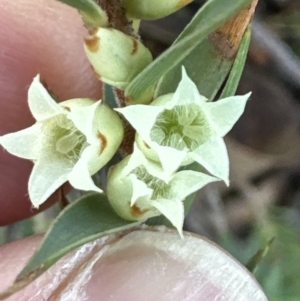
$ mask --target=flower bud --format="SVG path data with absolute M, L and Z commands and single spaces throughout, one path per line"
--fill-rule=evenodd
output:
M 162 18 L 171 14 L 175 12 L 193 1 L 194 0 L 153 0 L 149 1 L 141 0 L 123 0 L 123 4 L 127 11 L 129 17 L 138 19 L 151 20 Z
M 90 35 L 85 40 L 84 49 L 97 77 L 102 81 L 115 87 L 123 90 L 135 76 L 140 72 L 149 64 L 153 61 L 152 56 L 149 50 L 138 40 L 114 29 L 102 28 L 97 28 L 90 31 Z
M 145 202 L 139 202 L 138 204 L 132 205 L 132 198 L 134 193 L 134 189 L 133 185 L 132 180 L 129 176 L 124 174 L 124 171 L 130 159 L 130 156 L 128 156 L 116 165 L 112 166 L 109 171 L 108 177 L 107 188 L 107 196 L 112 206 L 119 216 L 127 220 L 145 220 L 150 217 L 160 214 L 158 210 Z M 151 194 L 151 191 L 148 192 Z

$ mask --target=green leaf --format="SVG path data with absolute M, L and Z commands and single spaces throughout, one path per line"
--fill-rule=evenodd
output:
M 184 65 L 188 75 L 196 85 L 200 93 L 212 101 L 219 90 L 227 76 L 233 63 L 232 59 L 227 59 L 216 53 L 216 47 L 211 43 L 209 39 L 205 39 L 177 66 L 167 73 L 159 82 L 155 93 L 155 97 L 174 92 L 181 79 L 181 66 Z
M 92 0 L 57 0 L 77 9 L 78 11 L 81 15 L 85 24 L 85 25 L 95 27 L 107 27 L 108 25 L 108 18 L 105 12 Z
M 141 72 L 127 87 L 125 91 L 126 95 L 132 96 L 136 100 L 144 91 L 159 80 L 163 76 L 174 67 L 179 65 L 205 38 L 227 20 L 247 5 L 253 1 L 251 0 L 230 0 L 224 1 L 214 0 L 210 0 L 202 7 L 177 40 L 173 46 L 172 46 Z M 189 63 L 193 64 L 196 62 L 192 61 Z M 174 92 L 175 88 L 171 91 Z
M 71 204 L 60 214 L 47 233 L 44 238 L 39 249 L 38 249 L 25 267 L 17 277 L 17 279 L 22 278 L 42 265 L 44 269 L 47 269 L 63 256 L 72 250 L 86 243 L 94 240 L 100 237 L 132 227 L 138 223 L 128 222 L 117 216 L 104 195 L 94 193 L 85 196 Z
M 132 222 L 126 221 L 116 215 L 105 196 L 100 194 L 93 193 L 84 196 L 80 199 L 71 204 L 61 213 L 48 231 L 37 250 L 24 268 L 17 277 L 12 287 L 5 291 L 0 293 L 0 299 L 8 296 L 26 286 L 44 272 L 62 257 L 76 248 L 86 243 L 107 235 L 131 228 L 139 224 L 139 222 Z
M 248 52 L 251 38 L 251 29 L 248 29 L 245 33 L 241 42 L 237 56 L 235 60 L 228 79 L 220 97 L 220 99 L 235 95 L 240 79 L 242 75 L 247 57 Z
M 265 247 L 257 251 L 257 253 L 252 257 L 249 260 L 245 266 L 250 272 L 255 273 L 255 272 L 265 256 L 267 255 L 273 242 L 275 238 L 273 236 L 273 238 L 269 240 Z
M 212 100 L 216 95 L 227 76 L 233 64 L 234 52 L 229 57 L 225 46 L 221 51 L 215 47 L 219 44 L 221 48 L 224 43 L 224 37 L 221 35 L 215 35 L 214 39 L 208 38 L 203 40 L 186 58 L 161 78 L 157 86 L 155 97 L 173 92 L 181 79 L 181 66 L 184 65 L 189 76 L 197 86 L 201 94 Z

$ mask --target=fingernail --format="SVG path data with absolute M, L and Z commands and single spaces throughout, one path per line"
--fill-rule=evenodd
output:
M 63 301 L 75 300 L 102 301 L 110 300 L 117 301 L 133 301 L 137 300 L 150 301 L 180 301 L 184 300 L 193 301 L 213 301 L 217 300 L 228 301 L 268 301 L 257 283 L 247 270 L 217 246 L 199 237 L 187 235 L 183 241 L 176 232 L 170 231 L 136 230 L 116 240 L 110 238 L 111 242 L 102 240 L 87 245 L 79 249 L 75 255 L 76 264 L 69 262 L 69 267 L 73 266 L 72 276 L 65 278 L 64 282 L 48 300 Z M 88 260 L 82 265 L 81 253 L 85 261 L 89 255 Z

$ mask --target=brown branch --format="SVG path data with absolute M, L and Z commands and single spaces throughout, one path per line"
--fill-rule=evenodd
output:
M 127 35 L 132 36 L 136 38 L 136 36 L 132 27 L 132 22 L 127 19 L 126 12 L 121 0 L 95 0 L 96 3 L 107 13 L 110 27 L 111 27 L 120 31 L 126 34 Z

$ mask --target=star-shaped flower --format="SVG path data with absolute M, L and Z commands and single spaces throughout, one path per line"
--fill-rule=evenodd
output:
M 195 161 L 199 163 L 213 175 L 223 179 L 228 185 L 229 179 L 229 161 L 226 147 L 222 137 L 228 133 L 243 112 L 250 93 L 243 96 L 235 96 L 222 99 L 215 102 L 210 102 L 203 96 L 199 92 L 196 86 L 188 76 L 183 68 L 182 75 L 182 79 L 174 93 L 160 96 L 149 105 L 133 105 L 123 108 L 115 109 L 119 112 L 130 122 L 137 132 L 136 140 L 139 147 L 147 158 L 153 160 L 160 161 L 165 171 L 172 173 L 180 166 L 189 164 Z
M 176 227 L 181 235 L 184 217 L 184 209 L 183 202 L 187 196 L 211 182 L 218 181 L 218 179 L 202 173 L 188 170 L 181 171 L 170 174 L 166 173 L 159 164 L 147 159 L 135 144 L 133 154 L 125 158 L 116 165 L 111 167 L 108 175 L 107 190 L 107 196 L 111 204 L 117 213 L 126 220 L 145 220 L 151 217 L 163 214 Z
M 123 129 L 122 122 L 114 111 L 100 101 L 95 101 L 86 98 L 69 100 L 58 104 L 40 82 L 39 75 L 33 81 L 28 92 L 28 101 L 31 112 L 36 121 L 34 125 L 23 130 L 0 137 L 0 143 L 8 152 L 19 157 L 32 160 L 34 165 L 28 184 L 29 196 L 34 207 L 38 207 L 58 188 L 68 180 L 74 188 L 102 192 L 93 182 L 91 177 L 110 160 L 118 148 L 123 138 Z

